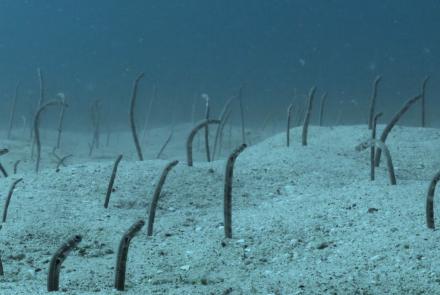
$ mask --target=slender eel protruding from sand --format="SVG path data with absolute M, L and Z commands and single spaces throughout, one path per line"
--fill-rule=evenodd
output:
M 378 89 L 378 85 L 382 78 L 379 74 L 374 80 L 372 86 L 372 92 L 370 98 L 370 104 L 369 113 L 368 126 L 370 130 L 372 129 L 374 116 L 375 111 L 376 101 Z
M 45 93 L 44 78 L 42 73 L 41 68 L 37 68 L 37 72 L 39 83 L 39 88 L 40 90 L 39 95 L 38 108 L 40 108 L 43 104 L 45 100 Z
M 0 255 L 0 276 L 4 276 L 4 271 L 1 257 Z
M 0 171 L 3 175 L 6 179 L 8 177 L 8 173 L 7 172 L 3 165 L 0 163 Z
M 137 233 L 141 230 L 145 223 L 143 220 L 139 220 L 131 226 L 128 230 L 123 236 L 120 242 L 118 250 L 116 263 L 115 274 L 115 288 L 119 291 L 124 291 L 125 287 L 126 266 L 128 254 L 130 243 Z
M 131 100 L 130 101 L 130 123 L 132 134 L 138 157 L 140 161 L 143 161 L 143 156 L 136 129 L 134 114 L 135 108 L 136 96 L 137 98 L 138 85 L 140 81 L 144 76 L 144 73 L 140 73 L 134 81 L 133 83 Z
M 43 104 L 45 100 L 45 91 L 44 80 L 42 72 L 40 68 L 37 68 L 37 74 L 39 82 L 39 87 L 40 91 L 39 94 L 39 98 L 35 114 L 36 114 Z M 32 128 L 30 128 L 31 132 L 32 147 L 31 148 L 31 159 L 33 159 L 34 155 L 35 144 L 36 144 L 34 137 L 34 129 Z M 39 122 L 38 125 L 40 124 Z
M 434 212 L 434 199 L 436 186 L 440 179 L 440 172 L 438 172 L 434 177 L 431 182 L 429 186 L 426 202 L 426 213 L 427 227 L 431 229 L 435 229 Z
M 107 190 L 104 204 L 104 208 L 108 208 L 108 206 L 111 194 L 113 190 L 113 187 L 116 176 L 117 171 L 119 164 L 123 157 L 123 156 L 124 155 L 120 154 L 115 161 L 114 165 L 113 166 L 112 172 L 108 186 Z
M 214 160 L 217 153 L 218 149 L 219 142 L 227 116 L 227 115 L 230 111 L 230 107 L 232 102 L 235 98 L 234 96 L 227 100 L 223 108 L 219 118 L 220 118 L 220 123 L 216 131 L 212 156 L 212 160 Z
M 406 113 L 411 106 L 420 99 L 423 97 L 421 95 L 417 95 L 406 102 L 400 110 L 396 113 L 388 124 L 383 131 L 381 136 L 380 139 L 384 144 L 390 132 L 402 116 L 402 115 Z M 378 150 L 375 154 L 375 163 L 376 167 L 378 167 L 380 163 L 381 154 L 381 150 Z
M 56 168 L 56 172 L 59 172 L 60 171 L 60 167 L 63 166 L 65 167 L 66 166 L 65 161 L 69 158 L 73 156 L 74 155 L 70 154 L 59 158 L 59 160 L 57 162 Z
M 50 262 L 48 276 L 47 284 L 47 288 L 48 292 L 59 291 L 59 280 L 60 272 L 62 264 L 67 257 L 70 252 L 81 242 L 83 236 L 76 235 L 71 238 L 58 249 L 53 256 Z
M 53 147 L 51 154 L 55 159 L 57 163 L 61 160 L 61 156 L 57 154 L 56 150 L 58 149 L 55 147 Z M 64 165 L 63 163 L 62 165 Z
M 304 121 L 302 135 L 302 145 L 305 146 L 307 145 L 308 129 L 310 121 L 313 103 L 313 101 L 314 95 L 316 91 L 316 87 L 312 87 L 309 93 L 307 103 L 307 107 L 305 116 Z
M 321 97 L 320 109 L 319 120 L 319 126 L 323 126 L 324 114 L 325 105 L 327 97 L 327 92 L 324 92 L 322 96 Z
M 17 174 L 18 170 L 18 165 L 20 164 L 21 160 L 18 160 L 14 163 L 13 168 L 13 173 L 16 174 Z
M 13 125 L 15 119 L 16 107 L 17 100 L 19 87 L 20 86 L 20 82 L 18 82 L 15 88 L 15 92 L 12 103 L 11 107 L 9 123 L 7 134 L 7 139 L 10 139 Z
M 383 150 L 385 154 L 385 156 L 387 160 L 387 167 L 390 181 L 391 185 L 396 185 L 396 180 L 393 163 L 392 160 L 391 155 L 388 148 L 385 143 L 378 139 L 374 140 L 371 139 L 367 141 L 362 143 L 356 147 L 356 151 L 360 151 L 364 150 L 373 145 L 376 146 L 376 154 L 378 150 L 379 151 Z
M 40 107 L 35 115 L 34 122 L 34 131 L 35 141 L 37 148 L 36 173 L 37 172 L 38 174 L 41 156 L 41 146 L 39 130 L 40 116 L 41 114 L 47 107 L 52 106 L 59 106 L 66 107 L 68 106 L 61 101 L 57 100 L 53 100 L 46 103 Z
M 57 137 L 57 141 L 56 148 L 59 149 L 61 145 L 61 139 L 62 135 L 64 118 L 65 110 L 65 104 L 66 106 L 65 98 L 64 94 L 59 94 L 61 95 L 60 100 L 62 101 L 62 105 L 60 111 L 58 124 Z
M 16 185 L 24 179 L 20 178 L 16 180 L 12 183 L 12 184 L 9 190 L 5 203 L 3 211 L 2 222 L 3 223 L 7 222 L 6 221 L 8 208 L 10 203 L 11 198 L 15 189 Z
M 290 137 L 291 119 L 291 115 L 293 107 L 293 104 L 291 104 L 288 106 L 287 113 L 287 123 L 286 138 L 286 142 L 288 148 L 290 145 Z
M 373 181 L 374 181 L 375 177 L 375 165 L 374 161 L 375 157 L 375 145 L 371 145 L 370 152 L 370 165 L 371 163 L 370 171 L 370 180 Z M 371 138 L 373 141 L 376 140 L 376 135 L 377 125 L 378 119 L 383 115 L 382 111 L 374 116 L 372 129 L 372 133 Z
M 95 99 L 92 104 L 90 108 L 90 113 L 92 125 L 93 134 L 92 135 L 92 141 L 89 145 L 89 156 L 92 156 L 93 151 L 95 147 L 100 149 L 100 134 L 101 126 L 100 128 L 101 122 L 101 102 L 99 99 Z
M 156 159 L 159 159 L 164 151 L 171 140 L 173 136 L 174 132 L 174 128 L 172 128 L 169 135 L 159 151 L 156 157 Z
M 152 237 L 153 233 L 153 228 L 156 210 L 158 202 L 162 189 L 163 186 L 169 173 L 173 167 L 175 167 L 178 163 L 177 159 L 174 161 L 170 162 L 164 169 L 154 192 L 149 211 L 148 222 L 147 235 Z
M 207 124 L 204 129 L 205 131 L 204 135 L 205 139 L 205 148 L 207 160 L 207 162 L 210 162 L 211 161 L 211 157 L 209 141 L 209 124 Z M 205 99 L 205 120 L 209 120 L 210 116 L 210 106 L 209 101 L 210 99 L 208 95 L 206 94 L 202 95 Z
M 224 128 L 227 123 L 228 122 L 232 112 L 232 109 L 228 109 L 227 113 L 226 113 L 224 118 L 219 125 L 219 132 L 218 151 L 218 155 L 221 155 L 223 144 L 224 132 Z M 231 130 L 232 126 L 230 129 Z M 230 136 L 230 133 L 229 134 Z
M 426 127 L 426 103 L 425 98 L 426 90 L 426 86 L 430 78 L 430 76 L 426 76 L 422 83 L 421 88 L 421 97 L 422 95 L 421 102 L 421 119 L 422 127 Z
M 236 159 L 242 151 L 246 148 L 246 144 L 242 144 L 230 155 L 227 162 L 225 174 L 224 193 L 224 230 L 226 238 L 232 238 L 232 196 L 233 174 L 234 166 Z
M 205 120 L 197 124 L 192 130 L 189 135 L 187 139 L 186 145 L 187 151 L 187 165 L 189 166 L 193 166 L 193 152 L 192 154 L 193 147 L 192 149 L 193 144 L 193 140 L 197 132 L 209 124 L 220 124 L 220 120 L 216 119 L 208 119 L 210 120 Z
M 7 176 L 8 178 L 8 174 L 6 170 L 0 162 L 0 171 L 6 179 Z M 0 156 L 1 156 L 8 153 L 10 151 L 6 148 L 2 148 L 1 150 L 0 148 Z

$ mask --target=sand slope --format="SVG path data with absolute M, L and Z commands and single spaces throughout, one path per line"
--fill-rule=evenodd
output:
M 165 154 L 166 160 L 135 161 L 133 149 L 127 139 L 126 156 L 120 165 L 109 209 L 103 209 L 104 198 L 114 159 L 121 149 L 98 151 L 94 159 L 88 159 L 85 150 L 57 173 L 46 158 L 41 172 L 37 176 L 32 170 L 33 162 L 28 159 L 29 148 L 19 141 L 3 141 L 12 151 L 0 159 L 8 168 L 16 158 L 26 158 L 18 174 L 7 178 L 0 178 L 0 204 L 2 208 L 10 183 L 19 176 L 25 180 L 18 185 L 10 205 L 7 221 L 0 231 L 0 250 L 6 274 L 0 280 L 0 294 L 45 294 L 48 263 L 53 252 L 71 235 L 80 234 L 84 237 L 77 250 L 73 251 L 64 263 L 60 285 L 65 294 L 119 294 L 113 288 L 116 253 L 121 236 L 137 219 L 145 219 L 154 188 L 162 170 L 169 160 L 177 158 L 182 161 L 169 175 L 159 204 L 153 238 L 146 238 L 146 227 L 131 243 L 127 271 L 126 294 L 423 294 L 440 294 L 440 269 L 439 232 L 426 229 L 425 221 L 425 198 L 430 179 L 440 168 L 440 130 L 403 127 L 395 127 L 387 141 L 396 166 L 397 186 L 389 186 L 385 165 L 381 165 L 375 182 L 369 181 L 369 151 L 357 152 L 354 147 L 370 135 L 365 126 L 345 126 L 341 127 L 311 127 L 308 147 L 299 146 L 300 128 L 292 129 L 294 145 L 285 148 L 285 134 L 280 133 L 246 149 L 236 162 L 233 195 L 233 240 L 223 240 L 223 199 L 224 159 L 209 163 L 202 162 L 202 150 L 197 151 L 195 167 L 187 167 L 184 160 L 184 127 Z M 161 131 L 164 137 L 155 144 L 159 147 L 167 135 Z

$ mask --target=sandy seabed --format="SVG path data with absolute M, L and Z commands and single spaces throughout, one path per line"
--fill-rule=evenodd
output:
M 124 232 L 137 220 L 146 218 L 154 189 L 162 170 L 170 160 L 179 159 L 180 163 L 170 172 L 159 201 L 153 237 L 146 237 L 146 226 L 131 242 L 127 265 L 126 294 L 440 294 L 440 233 L 427 228 L 425 218 L 425 201 L 429 182 L 440 169 L 440 130 L 396 126 L 387 141 L 396 168 L 397 186 L 390 186 L 384 162 L 377 171 L 377 181 L 369 181 L 369 151 L 357 152 L 355 147 L 370 136 L 366 126 L 310 127 L 309 144 L 306 148 L 299 144 L 300 128 L 292 128 L 293 145 L 286 148 L 284 132 L 259 141 L 246 149 L 236 160 L 233 190 L 233 239 L 224 239 L 223 218 L 223 188 L 226 154 L 233 149 L 239 138 L 224 147 L 223 159 L 208 163 L 204 161 L 202 143 L 196 150 L 194 167 L 186 166 L 184 145 L 189 126 L 176 127 L 174 138 L 160 160 L 137 161 L 129 133 L 113 136 L 113 144 L 96 151 L 92 157 L 87 157 L 87 140 L 83 134 L 66 133 L 60 154 L 74 154 L 57 173 L 50 156 L 51 148 L 46 139 L 41 172 L 36 176 L 30 156 L 29 143 L 21 140 L 2 140 L 0 146 L 10 148 L 10 154 L 1 156 L 0 160 L 10 173 L 16 159 L 21 159 L 17 174 L 0 180 L 0 204 L 2 208 L 11 183 L 18 178 L 24 178 L 14 192 L 6 221 L 0 231 L 0 248 L 5 274 L 0 280 L 0 294 L 45 294 L 48 266 L 52 255 L 62 243 L 75 234 L 82 234 L 83 240 L 64 262 L 60 280 L 60 294 L 120 294 L 113 288 L 116 257 L 119 242 Z M 124 153 L 108 209 L 102 207 L 114 160 L 119 153 Z M 146 158 L 153 159 L 168 133 L 163 130 L 152 130 L 148 138 L 155 138 L 145 148 Z M 46 138 L 54 137 L 48 132 Z

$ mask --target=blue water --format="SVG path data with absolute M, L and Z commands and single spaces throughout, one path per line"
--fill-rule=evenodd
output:
M 368 102 L 371 81 L 378 74 L 384 75 L 378 105 L 390 115 L 401 102 L 418 93 L 421 81 L 428 74 L 432 76 L 429 91 L 431 125 L 435 123 L 437 103 L 436 98 L 440 91 L 437 71 L 440 67 L 440 34 L 440 2 L 433 0 L 344 1 L 340 0 L 311 1 L 307 0 L 276 1 L 244 0 L 173 0 L 161 1 L 139 0 L 77 0 L 0 0 L 0 114 L 2 123 L 7 121 L 7 113 L 17 80 L 21 80 L 19 113 L 24 116 L 31 114 L 38 97 L 38 84 L 36 69 L 41 67 L 46 79 L 47 99 L 54 98 L 59 91 L 65 93 L 71 106 L 68 126 L 87 125 L 82 121 L 76 123 L 73 114 L 86 114 L 92 99 L 100 98 L 106 101 L 106 107 L 115 120 L 125 124 L 132 79 L 141 71 L 147 74 L 141 85 L 138 116 L 143 117 L 154 84 L 158 87 L 158 100 L 152 121 L 156 124 L 166 123 L 172 114 L 181 120 L 188 120 L 194 98 L 203 110 L 203 100 L 197 100 L 201 93 L 208 93 L 212 99 L 214 113 L 218 113 L 223 102 L 244 83 L 244 97 L 249 120 L 259 121 L 270 110 L 284 115 L 286 107 L 295 96 L 301 100 L 311 86 L 316 85 L 320 92 L 328 91 L 331 110 L 335 118 L 338 108 L 345 108 L 349 122 L 364 123 L 364 118 L 359 118 Z

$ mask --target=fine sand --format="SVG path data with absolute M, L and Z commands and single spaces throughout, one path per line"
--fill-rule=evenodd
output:
M 125 294 L 440 294 L 440 233 L 427 228 L 425 218 L 425 199 L 430 180 L 440 169 L 440 130 L 396 126 L 387 141 L 396 168 L 397 186 L 390 186 L 384 160 L 376 173 L 377 181 L 369 181 L 369 151 L 357 152 L 355 147 L 370 136 L 366 126 L 314 127 L 309 128 L 309 146 L 300 146 L 301 128 L 292 129 L 292 146 L 285 147 L 285 132 L 266 138 L 248 132 L 252 144 L 238 157 L 235 167 L 233 191 L 233 239 L 224 239 L 223 218 L 223 189 L 226 155 L 240 143 L 239 130 L 226 131 L 221 159 L 210 163 L 205 162 L 202 139 L 195 139 L 195 167 L 186 166 L 184 145 L 190 125 L 179 125 L 174 129 L 173 138 L 159 160 L 153 160 L 170 132 L 169 128 L 151 130 L 143 142 L 147 161 L 137 161 L 130 133 L 112 134 L 108 147 L 104 135 L 100 147 L 89 158 L 87 145 L 90 135 L 65 133 L 60 155 L 74 154 L 56 173 L 54 158 L 51 154 L 55 133 L 43 132 L 42 168 L 37 176 L 34 170 L 35 161 L 30 160 L 30 142 L 19 139 L 0 142 L 0 148 L 9 148 L 11 152 L 0 157 L 0 161 L 11 175 L 7 178 L 0 177 L 0 205 L 2 209 L 11 183 L 18 178 L 22 178 L 12 197 L 7 219 L 0 231 L 0 250 L 5 274 L 0 279 L 0 294 L 45 294 L 49 262 L 53 253 L 70 237 L 79 233 L 84 239 L 67 258 L 61 271 L 60 294 L 120 294 L 114 288 L 115 261 L 119 242 L 124 232 L 139 219 L 147 219 L 149 206 L 155 186 L 163 169 L 169 161 L 177 159 L 181 162 L 169 173 L 159 202 L 153 237 L 146 237 L 146 227 L 132 240 L 128 256 Z M 123 153 L 108 210 L 102 206 L 114 161 L 119 153 Z M 12 166 L 19 158 L 18 173 L 13 175 Z

